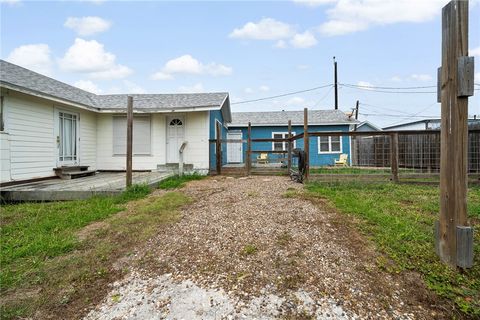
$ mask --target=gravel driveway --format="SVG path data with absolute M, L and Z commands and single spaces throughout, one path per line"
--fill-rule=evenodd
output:
M 380 319 L 428 319 L 445 317 L 416 274 L 391 275 L 378 267 L 379 256 L 368 241 L 361 237 L 352 227 L 348 217 L 337 213 L 321 202 L 313 203 L 301 196 L 303 186 L 283 177 L 263 177 L 233 178 L 217 177 L 192 182 L 180 190 L 196 200 L 182 211 L 183 219 L 164 230 L 137 251 L 134 262 L 129 261 L 130 274 L 122 280 L 113 284 L 111 291 L 105 299 L 87 315 L 86 319 L 330 319 Z M 160 192 L 151 196 L 160 196 Z

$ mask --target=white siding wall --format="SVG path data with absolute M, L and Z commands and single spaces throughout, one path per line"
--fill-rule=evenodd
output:
M 8 133 L 0 132 L 0 182 L 7 182 L 11 180 L 11 173 L 10 168 L 11 170 L 10 159 L 10 140 L 9 142 L 10 137 Z
M 4 98 L 5 118 L 5 130 L 10 136 L 11 180 L 21 180 L 54 176 L 53 168 L 57 166 L 57 158 L 58 154 L 54 132 L 54 112 L 55 108 L 76 112 L 80 114 L 80 164 L 95 167 L 96 151 L 95 145 L 96 137 L 96 113 L 58 105 L 43 99 L 12 92 Z
M 209 114 L 207 110 L 206 112 L 187 113 L 186 118 L 185 139 L 188 143 L 185 149 L 184 162 L 188 164 L 193 164 L 195 169 L 203 169 L 208 170 L 209 166 L 209 144 L 208 140 L 209 134 Z
M 185 140 L 189 142 L 185 150 L 184 163 L 193 164 L 195 168 L 202 169 L 208 168 L 208 112 L 193 112 L 185 114 Z M 113 115 L 109 114 L 99 114 L 97 118 L 97 166 L 98 170 L 126 170 L 126 161 L 125 156 L 118 156 L 113 154 Z M 151 119 L 151 155 L 137 155 L 133 157 L 133 170 L 153 170 L 157 169 L 157 165 L 162 165 L 166 163 L 166 114 L 152 114 Z

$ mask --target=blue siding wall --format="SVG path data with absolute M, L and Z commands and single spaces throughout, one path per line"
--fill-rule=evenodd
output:
M 216 124 L 216 120 L 220 121 L 222 125 L 222 139 L 226 139 L 227 134 L 227 130 L 225 127 L 223 116 L 221 110 L 214 110 L 210 112 L 210 126 L 209 124 L 210 130 L 210 139 L 215 139 Z M 210 170 L 215 170 L 216 168 L 215 143 L 209 143 Z M 226 164 L 227 160 L 226 144 L 222 144 L 222 164 Z
M 348 154 L 349 162 L 351 158 L 350 149 L 350 140 L 348 136 L 342 136 L 342 152 L 336 153 L 323 153 L 319 154 L 318 141 L 318 137 L 310 137 L 310 166 L 314 167 L 319 166 L 334 165 L 334 160 L 338 160 L 341 153 Z M 268 138 L 272 138 L 272 132 L 288 132 L 288 126 L 262 127 L 252 126 L 252 139 Z M 349 125 L 334 125 L 332 126 L 309 126 L 309 132 L 332 131 L 342 131 L 349 132 Z M 271 142 L 256 142 L 252 144 L 252 150 L 273 150 L 273 146 Z M 243 139 L 247 139 L 247 128 L 243 127 L 229 127 L 229 130 L 242 130 Z M 303 133 L 303 126 L 292 126 L 292 131 L 296 134 Z M 297 139 L 295 147 L 303 149 L 303 139 Z M 244 156 L 247 149 L 246 142 L 243 146 Z M 280 155 L 269 154 L 269 158 L 276 157 L 280 157 Z M 253 154 L 252 159 L 259 155 L 257 154 Z

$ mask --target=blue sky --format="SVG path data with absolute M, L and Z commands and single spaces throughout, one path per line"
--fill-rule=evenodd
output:
M 348 111 L 360 100 L 360 118 L 382 126 L 416 120 L 423 116 L 438 116 L 440 109 L 435 93 L 400 94 L 365 90 L 369 86 L 392 87 L 420 87 L 436 85 L 436 70 L 440 63 L 441 33 L 440 11 L 446 0 L 310 0 L 256 2 L 252 1 L 234 2 L 74 1 L 41 2 L 37 1 L 1 0 L 1 58 L 37 71 L 81 88 L 103 94 L 114 93 L 156 93 L 226 91 L 230 92 L 233 111 L 321 109 L 333 109 L 333 91 L 331 86 L 316 90 L 252 103 L 235 104 L 242 101 L 278 95 L 331 84 L 333 80 L 332 56 L 337 56 L 340 83 L 358 85 L 364 89 L 340 86 L 340 109 Z M 470 54 L 477 58 L 476 83 L 480 83 L 480 6 L 477 1 L 470 1 Z M 480 114 L 480 98 L 470 98 L 469 114 Z M 411 91 L 436 91 L 435 87 Z

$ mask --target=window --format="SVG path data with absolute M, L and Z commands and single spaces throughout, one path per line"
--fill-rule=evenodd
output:
M 284 142 L 272 142 L 272 150 L 275 151 L 288 151 L 288 142 L 286 141 L 282 141 Z M 272 138 L 275 139 L 284 139 L 288 138 L 288 132 L 273 132 L 272 134 Z M 296 144 L 294 140 L 292 148 L 296 148 L 295 147 Z M 291 132 L 292 136 L 296 135 L 295 134 L 295 132 Z
M 341 153 L 342 151 L 342 137 L 340 136 L 322 136 L 318 137 L 318 147 L 319 153 Z
M 150 116 L 134 116 L 133 123 L 133 155 L 151 155 L 151 125 Z M 126 116 L 113 116 L 113 155 L 126 155 L 127 122 L 127 119 Z

